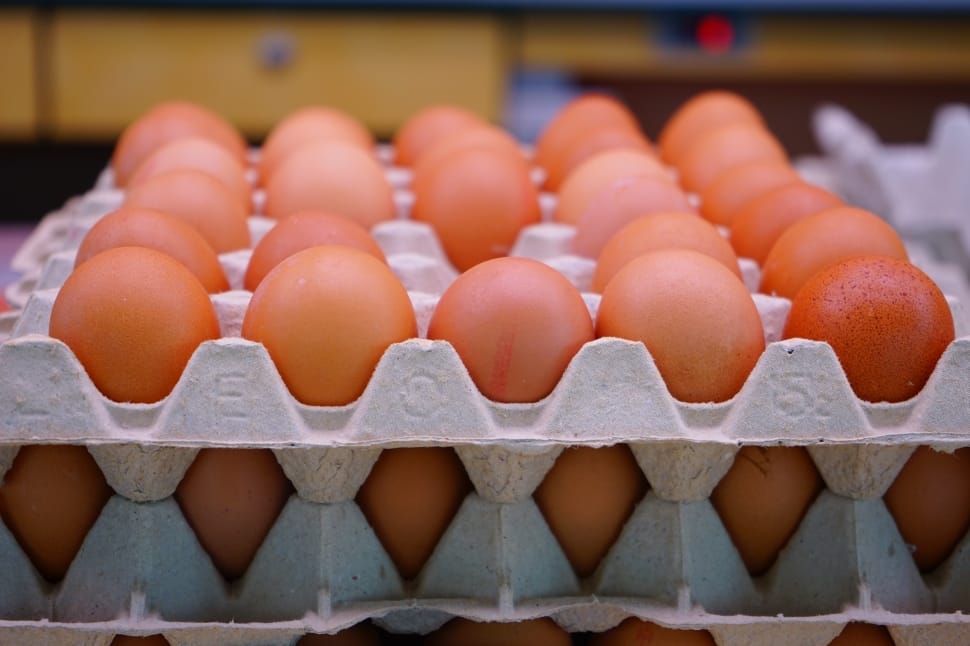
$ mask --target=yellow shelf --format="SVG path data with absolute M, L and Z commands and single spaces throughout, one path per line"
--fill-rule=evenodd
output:
M 173 97 L 192 99 L 216 110 L 249 134 L 262 135 L 281 117 L 300 105 L 319 103 L 344 109 L 360 117 L 376 133 L 390 133 L 406 116 L 429 103 L 446 102 L 462 105 L 490 119 L 498 118 L 506 74 L 502 23 L 488 14 L 240 13 L 185 11 L 148 12 L 144 11 L 58 11 L 51 22 L 51 88 L 54 98 L 50 124 L 55 137 L 112 136 L 123 125 L 156 102 Z
M 36 80 L 35 35 L 35 13 L 29 9 L 1 9 L 0 14 L 0 137 L 11 139 L 28 138 L 35 134 L 38 119 Z

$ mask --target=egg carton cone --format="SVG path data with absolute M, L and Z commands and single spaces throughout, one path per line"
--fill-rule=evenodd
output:
M 970 256 L 970 220 L 967 216 L 967 205 L 970 199 L 970 106 L 961 104 L 942 105 L 935 113 L 928 140 L 924 144 L 902 145 L 887 145 L 881 142 L 875 132 L 847 110 L 837 105 L 826 105 L 815 112 L 813 124 L 816 140 L 832 167 L 831 176 L 837 179 L 835 189 L 850 202 L 884 216 L 904 235 L 940 232 L 959 235 L 965 256 Z

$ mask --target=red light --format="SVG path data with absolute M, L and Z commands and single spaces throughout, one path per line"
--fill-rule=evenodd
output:
M 730 20 L 721 15 L 710 14 L 701 18 L 697 23 L 695 31 L 695 37 L 700 48 L 711 54 L 720 55 L 728 52 L 734 44 L 736 34 L 734 26 Z

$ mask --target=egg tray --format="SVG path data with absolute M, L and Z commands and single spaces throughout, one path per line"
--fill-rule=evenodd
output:
M 292 400 L 263 346 L 235 336 L 250 294 L 237 291 L 212 296 L 226 337 L 200 345 L 170 397 L 155 405 L 115 404 L 99 394 L 67 346 L 44 335 L 56 289 L 34 292 L 0 354 L 6 377 L 0 385 L 0 464 L 7 469 L 22 444 L 66 443 L 87 445 L 115 492 L 63 582 L 54 589 L 41 581 L 8 532 L 1 539 L 6 577 L 0 588 L 0 638 L 54 622 L 98 640 L 134 624 L 148 632 L 169 631 L 183 643 L 211 643 L 202 626 L 255 626 L 239 643 L 292 643 L 294 632 L 329 632 L 369 616 L 400 632 L 427 632 L 453 615 L 507 620 L 550 615 L 570 631 L 604 630 L 630 614 L 677 626 L 710 628 L 723 644 L 749 643 L 756 628 L 779 638 L 762 616 L 796 631 L 788 643 L 823 644 L 854 616 L 894 626 L 898 645 L 940 643 L 941 630 L 970 635 L 963 613 L 970 609 L 970 535 L 932 576 L 921 577 L 880 498 L 917 445 L 950 450 L 970 445 L 970 336 L 952 342 L 920 395 L 900 404 L 870 404 L 855 398 L 829 345 L 803 340 L 772 341 L 738 396 L 723 404 L 686 404 L 672 400 L 643 344 L 605 338 L 584 345 L 551 395 L 537 404 L 498 404 L 482 398 L 449 343 L 416 338 L 388 348 L 361 399 L 345 407 L 311 407 Z M 247 574 L 230 589 L 216 573 L 171 496 L 200 446 L 264 447 L 272 449 L 296 490 Z M 352 498 L 384 447 L 453 446 L 475 487 L 416 581 L 403 583 Z M 565 446 L 628 444 L 651 487 L 595 575 L 578 581 L 530 496 Z M 707 498 L 743 444 L 807 446 L 827 485 L 771 571 L 752 581 Z M 770 335 L 778 333 L 780 299 L 756 299 Z M 434 297 L 412 292 L 416 307 L 433 307 Z
M 0 527 L 0 572 L 0 643 L 109 643 L 112 635 L 165 633 L 173 643 L 293 644 L 305 632 L 333 632 L 369 617 L 395 632 L 429 632 L 453 615 L 507 621 L 549 615 L 569 631 L 605 630 L 631 614 L 672 626 L 709 628 L 719 644 L 827 644 L 848 620 L 887 624 L 898 646 L 961 643 L 969 640 L 970 535 L 937 571 L 921 577 L 880 498 L 917 445 L 951 450 L 970 445 L 970 338 L 961 304 L 951 298 L 958 334 L 920 395 L 901 404 L 871 404 L 855 398 L 829 345 L 801 340 L 778 341 L 789 306 L 786 300 L 754 294 L 769 345 L 740 394 L 725 404 L 686 404 L 672 400 L 643 345 L 606 338 L 585 345 L 551 396 L 536 404 L 498 404 L 482 398 L 449 343 L 415 339 L 389 348 L 361 399 L 347 407 L 305 407 L 291 398 L 263 346 L 237 337 L 250 293 L 235 290 L 213 296 L 224 338 L 201 345 L 172 394 L 158 405 L 117 404 L 100 396 L 67 346 L 45 336 L 55 292 L 73 266 L 73 246 L 101 213 L 74 208 L 47 238 L 45 265 L 23 310 L 0 321 L 10 338 L 0 346 L 0 407 L 12 412 L 0 422 L 0 476 L 23 444 L 66 443 L 87 445 L 115 492 L 61 585 L 43 583 L 7 529 Z M 246 575 L 231 587 L 220 579 L 171 496 L 200 446 L 270 447 L 296 490 Z M 475 486 L 417 580 L 403 583 L 352 498 L 384 447 L 452 445 Z M 578 581 L 530 496 L 565 446 L 628 444 L 651 486 L 595 575 Z M 827 485 L 769 573 L 752 581 L 707 498 L 743 444 L 807 446 Z M 439 294 L 455 276 L 428 226 L 401 219 L 380 225 L 372 232 L 412 297 L 422 336 Z M 593 264 L 567 254 L 574 229 L 546 222 L 522 232 L 514 253 L 544 259 L 580 286 L 591 278 Z M 249 250 L 219 257 L 234 288 L 240 288 Z M 274 223 L 256 216 L 249 221 L 256 240 Z M 756 266 L 745 264 L 747 284 L 757 283 Z M 599 297 L 584 295 L 594 317 Z M 36 234 L 29 245 L 42 249 L 45 236 Z

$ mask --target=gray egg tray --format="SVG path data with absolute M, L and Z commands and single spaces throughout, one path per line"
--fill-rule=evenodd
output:
M 673 627 L 709 629 L 718 645 L 826 645 L 851 620 L 887 625 L 898 646 L 970 644 L 970 534 L 936 572 L 920 575 L 881 498 L 917 445 L 948 451 L 970 446 L 970 330 L 962 303 L 951 298 L 958 334 L 920 394 L 905 403 L 873 404 L 856 399 L 829 345 L 805 340 L 779 340 L 790 303 L 754 293 L 769 345 L 739 394 L 720 404 L 686 404 L 672 399 L 643 345 L 616 339 L 594 340 L 579 352 L 552 394 L 536 404 L 499 404 L 482 398 L 450 344 L 419 338 L 389 347 L 360 400 L 343 407 L 311 407 L 293 400 L 263 346 L 238 337 L 250 293 L 239 289 L 250 251 L 220 257 L 235 290 L 212 296 L 224 337 L 200 345 L 171 395 L 157 404 L 120 404 L 101 396 L 67 346 L 46 336 L 51 304 L 73 264 L 73 247 L 100 213 L 75 208 L 69 218 L 28 242 L 20 257 L 41 263 L 20 312 L 0 318 L 0 411 L 0 478 L 25 444 L 85 444 L 115 491 L 62 582 L 52 586 L 41 578 L 5 526 L 0 532 L 0 644 L 44 643 L 107 646 L 114 634 L 164 634 L 172 644 L 293 645 L 305 632 L 334 632 L 369 617 L 393 632 L 429 633 L 453 616 L 506 621 L 548 616 L 569 631 L 600 631 L 634 615 Z M 270 448 L 296 489 L 244 577 L 230 585 L 220 577 L 171 496 L 200 446 Z M 383 449 L 401 446 L 453 446 L 475 487 L 416 579 L 403 582 L 353 498 Z M 578 580 L 531 496 L 565 446 L 628 445 L 651 487 L 592 576 Z M 770 571 L 751 578 L 708 499 L 743 444 L 806 446 L 827 485 Z M 404 219 L 382 224 L 373 233 L 409 292 L 423 337 L 439 295 L 455 275 L 429 228 Z M 549 262 L 582 288 L 593 265 L 568 254 L 572 228 L 545 222 L 522 233 L 515 253 Z M 255 240 L 273 224 L 257 215 L 249 221 Z M 758 267 L 748 264 L 744 276 L 756 284 Z M 599 297 L 583 294 L 594 318 Z

